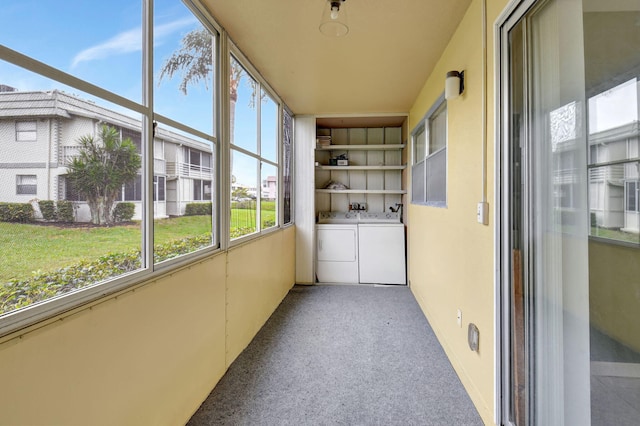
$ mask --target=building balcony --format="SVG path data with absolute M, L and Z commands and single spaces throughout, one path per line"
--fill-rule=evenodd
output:
M 204 166 L 180 162 L 166 162 L 166 173 L 168 178 L 185 177 L 197 179 L 210 180 L 213 178 L 213 168 Z

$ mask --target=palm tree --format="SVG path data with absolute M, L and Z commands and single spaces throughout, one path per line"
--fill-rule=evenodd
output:
M 203 82 L 207 88 L 210 82 L 214 65 L 213 46 L 213 38 L 206 28 L 201 27 L 186 34 L 181 41 L 181 47 L 168 58 L 162 67 L 159 80 L 162 81 L 163 77 L 172 78 L 176 73 L 182 72 L 182 79 L 178 89 L 186 95 L 190 84 L 194 85 Z M 231 61 L 230 80 L 230 125 L 231 129 L 230 142 L 234 143 L 233 132 L 235 121 L 235 106 L 238 96 L 238 86 L 245 70 L 233 57 Z
M 112 214 L 115 201 L 123 185 L 133 181 L 136 177 L 141 164 L 141 160 L 132 141 L 128 139 L 121 140 L 118 129 L 104 125 L 101 129 L 97 138 L 90 135 L 86 135 L 79 138 L 80 148 L 78 157 L 74 157 L 67 166 L 69 170 L 67 177 L 82 196 L 86 197 L 91 213 L 91 219 L 93 224 L 111 224 L 113 220 Z

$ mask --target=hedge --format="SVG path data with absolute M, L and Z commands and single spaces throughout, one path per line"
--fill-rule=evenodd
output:
M 115 222 L 127 222 L 131 221 L 134 215 L 135 211 L 135 204 L 131 202 L 118 202 L 115 207 L 113 214 L 113 218 Z
M 55 202 L 52 200 L 41 200 L 37 202 L 42 215 L 44 220 L 48 221 L 52 221 L 56 220 L 56 211 Z
M 109 253 L 93 261 L 83 260 L 73 265 L 50 272 L 35 271 L 29 279 L 12 279 L 4 285 L 0 284 L 0 314 L 25 307 L 38 302 L 60 295 L 139 269 L 141 265 L 141 253 L 139 249 L 124 253 Z M 205 234 L 200 236 L 188 237 L 156 245 L 154 249 L 154 262 L 156 263 L 206 247 L 211 244 L 211 234 Z
M 14 203 L 0 202 L 0 221 L 5 222 L 20 222 L 25 223 L 34 221 L 34 213 L 33 206 L 29 203 Z
M 212 215 L 212 202 L 205 202 L 203 203 L 188 203 L 185 208 L 185 216 L 206 215 Z
M 67 200 L 61 200 L 56 202 L 57 214 L 56 214 L 58 222 L 74 222 L 74 208 L 72 202 Z

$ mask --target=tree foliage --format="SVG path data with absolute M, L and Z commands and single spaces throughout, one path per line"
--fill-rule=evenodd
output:
M 141 164 L 141 160 L 132 141 L 128 139 L 121 140 L 118 130 L 112 127 L 103 125 L 97 137 L 89 135 L 82 136 L 78 141 L 81 147 L 78 156 L 73 158 L 68 165 L 68 173 L 67 177 L 82 196 L 86 197 L 91 213 L 91 219 L 93 224 L 113 224 L 113 205 L 124 184 L 131 182 L 135 179 Z

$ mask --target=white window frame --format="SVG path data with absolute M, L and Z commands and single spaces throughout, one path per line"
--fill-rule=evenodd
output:
M 16 177 L 16 195 L 37 195 L 37 175 L 29 174 L 30 175 L 22 174 L 17 174 Z M 27 187 L 33 187 L 33 192 L 21 192 L 21 188 L 25 188 Z M 36 183 L 25 183 L 21 181 L 27 180 L 31 179 Z
M 229 65 L 232 57 L 243 68 L 247 75 L 257 83 L 256 90 L 260 99 L 263 91 L 276 105 L 278 109 L 276 124 L 278 130 L 275 161 L 261 156 L 261 102 L 256 102 L 257 130 L 256 134 L 257 144 L 255 152 L 230 143 L 230 152 L 238 152 L 257 160 L 257 178 L 255 183 L 256 193 L 256 231 L 230 240 L 231 245 L 257 237 L 265 233 L 272 232 L 282 227 L 280 208 L 282 204 L 282 146 L 283 142 L 282 133 L 282 102 L 257 71 L 244 56 L 237 47 L 232 44 L 229 53 Z M 262 230 L 261 211 L 262 163 L 275 167 L 277 182 L 277 194 L 275 216 L 275 226 Z M 228 189 L 230 192 L 232 183 L 230 179 Z M 229 233 L 231 230 L 231 223 L 229 223 Z
M 17 142 L 33 142 L 37 141 L 37 120 L 17 120 L 15 123 L 15 137 Z
M 448 167 L 447 163 L 448 135 L 447 104 L 443 93 L 433 104 L 411 133 L 412 139 L 412 181 L 411 200 L 412 204 L 447 208 L 448 190 Z M 441 176 L 443 188 L 436 188 L 444 193 L 444 198 L 433 195 L 429 189 L 429 185 L 434 183 L 429 180 L 430 167 L 441 165 L 436 161 L 444 161 L 443 177 Z M 432 150 L 435 135 L 431 130 L 431 124 L 441 114 L 445 114 L 444 139 L 444 146 L 439 146 Z M 424 142 L 424 149 L 420 151 L 418 146 Z M 443 160 L 439 157 L 445 156 Z

